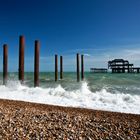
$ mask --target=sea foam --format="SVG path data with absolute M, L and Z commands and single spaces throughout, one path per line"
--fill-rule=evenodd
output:
M 119 112 L 131 113 L 136 114 L 140 114 L 140 95 L 136 95 L 120 93 L 112 93 L 103 88 L 102 90 L 94 92 L 91 92 L 88 86 L 88 82 L 82 82 L 80 88 L 76 90 L 73 90 L 69 91 L 64 88 L 60 85 L 56 85 L 58 86 L 54 88 L 44 88 L 38 87 L 34 88 L 23 85 L 22 85 L 17 81 L 11 81 L 5 86 L 1 85 L 0 88 L 0 98 L 3 99 L 8 99 L 24 101 L 39 103 L 66 106 L 95 109 Z

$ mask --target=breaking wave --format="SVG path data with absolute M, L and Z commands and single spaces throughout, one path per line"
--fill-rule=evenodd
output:
M 114 93 L 109 92 L 104 88 L 99 91 L 93 92 L 90 89 L 87 82 L 82 82 L 79 88 L 80 89 L 72 90 L 67 90 L 59 84 L 55 87 L 45 88 L 38 87 L 34 88 L 23 85 L 22 85 L 17 81 L 9 81 L 7 85 L 7 86 L 0 85 L 0 98 L 3 99 L 8 99 L 24 101 L 39 103 L 66 106 L 77 107 L 94 109 L 111 111 L 120 112 L 131 113 L 136 114 L 140 114 L 140 95 L 126 94 L 118 92 L 114 94 Z

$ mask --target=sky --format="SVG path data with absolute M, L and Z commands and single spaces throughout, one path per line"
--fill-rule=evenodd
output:
M 76 71 L 76 53 L 84 54 L 85 68 L 86 71 L 89 71 L 91 67 L 98 68 L 107 67 L 107 61 L 117 58 L 122 58 L 128 60 L 136 66 L 140 66 L 140 1 L 138 0 L 0 0 L 0 47 L 1 45 L 0 54 L 0 71 L 2 71 L 2 47 L 4 43 L 8 44 L 8 49 L 9 55 L 8 60 L 9 66 L 8 64 L 9 71 L 17 71 L 18 69 L 19 36 L 20 35 L 25 35 L 25 71 L 34 71 L 34 42 L 36 39 L 40 41 L 40 71 L 54 71 L 54 55 L 58 53 L 58 56 L 63 55 L 64 59 L 64 71 Z

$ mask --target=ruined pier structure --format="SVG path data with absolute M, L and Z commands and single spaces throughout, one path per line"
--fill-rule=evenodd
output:
M 112 73 L 127 73 L 125 72 L 130 73 L 140 73 L 140 67 L 134 67 L 134 64 L 129 63 L 129 61 L 128 60 L 120 59 L 115 59 L 111 61 L 108 61 L 108 69 L 111 69 Z

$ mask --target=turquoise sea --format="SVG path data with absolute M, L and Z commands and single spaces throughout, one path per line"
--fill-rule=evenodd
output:
M 76 76 L 76 72 L 68 72 L 64 73 L 64 77 L 63 80 L 54 81 L 54 72 L 41 72 L 39 78 L 40 76 L 40 87 L 34 88 L 34 75 L 32 72 L 25 73 L 25 81 L 22 86 L 18 80 L 18 73 L 9 73 L 7 86 L 2 86 L 2 72 L 0 75 L 0 98 L 17 100 L 21 100 L 25 101 L 42 103 L 49 104 L 78 107 L 105 110 L 121 112 L 140 114 L 140 74 L 136 74 L 132 73 L 130 74 L 126 73 L 122 74 L 102 73 L 95 73 L 85 72 L 85 80 L 77 83 Z

